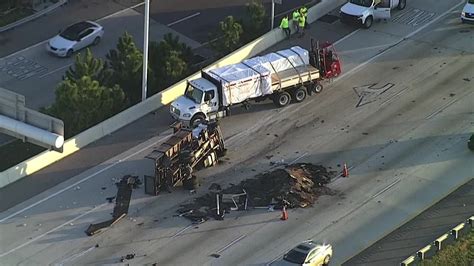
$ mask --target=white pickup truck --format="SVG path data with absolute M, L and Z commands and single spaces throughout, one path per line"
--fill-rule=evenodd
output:
M 231 106 L 242 103 L 246 108 L 250 100 L 261 101 L 267 98 L 272 99 L 276 106 L 281 107 L 288 105 L 291 101 L 302 102 L 306 97 L 308 93 L 322 91 L 322 86 L 319 81 L 325 78 L 333 78 L 341 73 L 340 62 L 332 45 L 326 43 L 321 47 L 312 45 L 311 52 L 298 46 L 268 54 L 251 58 L 236 64 L 229 65 L 201 72 L 201 78 L 188 81 L 184 94 L 171 103 L 170 112 L 173 117 L 188 126 L 192 127 L 200 123 L 204 120 L 214 120 L 229 115 Z
M 360 25 L 366 28 L 370 28 L 372 26 L 374 19 L 389 19 L 391 16 L 391 10 L 396 8 L 400 10 L 404 9 L 406 6 L 406 0 L 351 0 L 340 8 L 340 18 L 343 23 L 354 23 Z

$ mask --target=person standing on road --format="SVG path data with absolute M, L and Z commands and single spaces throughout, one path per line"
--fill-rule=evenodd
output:
M 305 34 L 305 26 L 306 20 L 304 16 L 300 16 L 299 18 L 299 22 L 298 22 L 300 30 L 300 36 L 299 36 L 300 38 L 304 36 Z
M 288 39 L 290 39 L 291 32 L 289 26 L 288 15 L 285 15 L 282 19 L 280 24 L 280 28 L 284 31 Z
M 302 6 L 299 11 L 301 17 L 302 16 L 303 16 L 305 21 L 305 24 L 303 28 L 307 29 L 308 28 L 307 17 L 307 11 L 308 13 L 306 6 Z
M 296 33 L 299 33 L 299 20 L 300 14 L 298 10 L 297 9 L 293 11 L 292 15 L 292 19 L 293 25 L 295 29 Z

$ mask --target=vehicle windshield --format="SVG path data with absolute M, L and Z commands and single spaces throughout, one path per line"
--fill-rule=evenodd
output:
M 296 250 L 291 250 L 285 255 L 283 259 L 290 262 L 298 264 L 302 264 L 304 263 L 306 258 L 306 254 L 298 251 Z
M 186 97 L 192 100 L 196 103 L 200 104 L 202 101 L 203 95 L 203 91 L 200 90 L 194 87 L 190 84 L 188 84 L 185 94 Z
M 60 36 L 66 39 L 71 40 L 73 41 L 78 39 L 79 32 L 74 28 L 73 27 L 69 27 L 64 30 L 64 31 L 60 33 Z
M 361 6 L 367 7 L 371 7 L 372 5 L 373 0 L 350 0 L 350 3 Z

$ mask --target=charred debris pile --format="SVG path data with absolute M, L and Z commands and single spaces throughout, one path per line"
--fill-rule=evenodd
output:
M 250 208 L 258 208 L 279 209 L 286 205 L 287 208 L 303 208 L 312 205 L 320 195 L 332 195 L 333 193 L 330 189 L 325 186 L 330 180 L 336 176 L 336 172 L 327 170 L 324 166 L 305 163 L 299 163 L 286 166 L 282 168 L 267 172 L 257 175 L 253 178 L 247 179 L 236 185 L 223 189 L 217 184 L 213 183 L 209 189 L 210 192 L 200 197 L 194 199 L 192 203 L 182 205 L 178 212 L 180 216 L 185 217 L 197 223 L 203 222 L 211 217 L 218 218 L 223 218 L 223 214 L 227 213 L 231 210 L 242 210 Z

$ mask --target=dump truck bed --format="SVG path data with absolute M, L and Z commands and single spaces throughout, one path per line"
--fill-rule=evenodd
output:
M 289 87 L 312 80 L 319 79 L 319 70 L 311 65 L 303 65 L 295 68 L 288 69 L 277 73 L 273 73 L 271 76 L 272 83 L 272 87 L 273 91 L 280 90 L 281 88 L 285 88 Z

